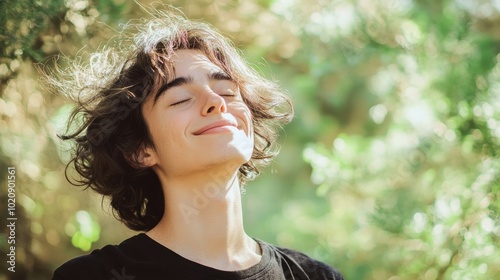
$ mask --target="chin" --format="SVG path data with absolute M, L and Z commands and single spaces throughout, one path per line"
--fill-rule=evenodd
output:
M 237 170 L 244 164 L 250 160 L 252 155 L 253 149 L 249 152 L 248 149 L 241 150 L 241 149 L 234 147 L 226 147 L 223 149 L 213 149 L 211 153 L 205 153 L 205 158 L 206 168 L 221 166 L 225 166 L 224 169 L 231 170 Z
M 220 138 L 215 141 L 206 141 L 202 146 L 198 153 L 199 163 L 203 162 L 215 165 L 222 165 L 226 164 L 229 166 L 240 166 L 247 162 L 251 159 L 253 153 L 254 147 L 253 139 L 246 136 L 237 135 L 235 138 L 234 136 L 229 140 Z M 202 156 L 205 159 L 201 159 Z

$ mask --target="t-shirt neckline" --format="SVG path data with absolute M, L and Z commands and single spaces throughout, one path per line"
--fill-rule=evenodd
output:
M 203 265 L 188 259 L 178 254 L 167 247 L 159 243 L 144 233 L 141 233 L 130 239 L 138 239 L 137 241 L 144 244 L 144 247 L 149 249 L 151 257 L 155 259 L 156 262 L 172 262 L 179 265 L 179 268 L 194 275 L 198 275 L 201 277 L 210 277 L 218 279 L 256 279 L 271 269 L 272 254 L 268 244 L 258 239 L 254 239 L 260 246 L 262 254 L 261 260 L 257 264 L 245 269 L 237 271 L 229 271 L 221 270 Z

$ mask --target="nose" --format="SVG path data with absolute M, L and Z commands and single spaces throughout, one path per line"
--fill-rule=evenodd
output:
M 224 98 L 219 95 L 211 90 L 207 90 L 206 93 L 206 100 L 201 111 L 202 115 L 214 114 L 221 113 L 225 113 L 227 109 L 226 104 Z

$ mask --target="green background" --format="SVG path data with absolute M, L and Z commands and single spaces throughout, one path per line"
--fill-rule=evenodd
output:
M 497 279 L 500 275 L 500 148 L 500 2 L 477 0 L 346 0 L 342 1 L 256 0 L 163 1 L 181 9 L 191 19 L 209 22 L 231 39 L 255 68 L 287 89 L 295 102 L 296 118 L 281 131 L 279 157 L 254 181 L 248 184 L 244 198 L 246 230 L 253 236 L 278 245 L 297 249 L 337 267 L 347 279 Z M 15 273 L 10 273 L 2 260 L 0 279 L 49 279 L 54 268 L 69 259 L 110 243 L 115 244 L 135 233 L 116 222 L 106 201 L 94 194 L 72 186 L 63 178 L 68 146 L 57 139 L 56 133 L 61 132 L 71 105 L 60 96 L 52 93 L 42 81 L 37 63 L 50 71 L 59 56 L 72 58 L 100 47 L 131 19 L 144 17 L 146 12 L 131 0 L 50 0 L 46 1 L 9 0 L 0 2 L 0 202 L 0 221 L 7 221 L 7 167 L 16 166 L 17 265 Z M 8 253 L 7 230 L 0 231 L 0 248 L 3 261 Z M 139 1 L 147 7 L 150 1 Z

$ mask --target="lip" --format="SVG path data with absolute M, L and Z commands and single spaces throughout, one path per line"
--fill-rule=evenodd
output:
M 195 135 L 200 135 L 208 132 L 213 129 L 229 127 L 233 127 L 237 128 L 237 123 L 233 121 L 223 119 L 225 120 L 221 120 L 213 122 L 205 126 L 193 133 Z

